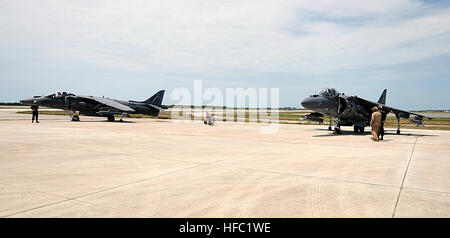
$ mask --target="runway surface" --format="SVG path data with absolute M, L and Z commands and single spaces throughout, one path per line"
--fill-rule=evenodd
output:
M 261 128 L 269 125 L 252 123 L 218 123 L 215 127 L 205 126 L 201 122 L 146 119 L 131 119 L 127 122 L 107 122 L 104 118 L 82 117 L 80 122 L 70 122 L 67 116 L 40 115 L 41 124 L 31 124 L 31 115 L 16 113 L 12 110 L 0 109 L 0 217 L 450 217 L 450 131 L 402 130 L 402 135 L 395 135 L 395 129 L 388 130 L 384 141 L 377 143 L 371 141 L 369 133 L 354 136 L 352 128 L 344 127 L 344 135 L 334 136 L 327 130 L 327 126 L 281 125 L 274 134 L 261 134 Z

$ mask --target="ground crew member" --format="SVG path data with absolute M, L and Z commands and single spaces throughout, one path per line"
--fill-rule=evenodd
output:
M 381 113 L 379 112 L 377 107 L 373 107 L 372 110 L 373 112 L 371 118 L 371 125 L 372 129 L 371 132 L 372 136 L 371 139 L 375 141 L 379 141 L 378 136 L 379 131 L 381 124 Z
M 214 124 L 214 115 L 213 115 L 209 112 L 207 110 L 206 115 L 206 120 L 204 120 L 204 124 L 213 126 Z
M 35 104 L 31 106 L 32 112 L 32 124 L 35 118 L 36 119 L 36 123 L 39 123 L 38 118 L 38 113 L 39 105 Z
M 381 114 L 381 124 L 379 132 L 379 136 L 378 134 L 380 140 L 383 140 L 384 134 L 384 126 L 386 118 L 388 113 L 384 110 L 383 109 L 382 105 L 380 105 L 382 104 L 378 105 L 378 110 Z

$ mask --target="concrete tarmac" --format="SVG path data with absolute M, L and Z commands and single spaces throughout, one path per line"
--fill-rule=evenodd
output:
M 371 142 L 369 133 L 354 135 L 351 127 L 343 127 L 345 135 L 333 136 L 326 126 L 280 125 L 275 134 L 260 134 L 260 128 L 269 125 L 252 123 L 218 123 L 212 127 L 199 122 L 146 119 L 129 119 L 125 122 L 107 122 L 105 118 L 81 117 L 81 122 L 71 122 L 67 116 L 40 115 L 40 124 L 31 124 L 31 115 L 0 109 L 0 217 L 450 217 L 450 131 L 402 129 L 402 135 L 395 135 L 395 129 L 388 129 L 384 142 Z

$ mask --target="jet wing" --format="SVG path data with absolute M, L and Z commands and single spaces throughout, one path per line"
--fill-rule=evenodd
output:
M 134 112 L 135 110 L 123 104 L 117 102 L 113 100 L 101 97 L 89 96 L 76 96 L 83 99 L 93 100 L 97 102 L 114 108 L 125 112 Z
M 405 118 L 409 118 L 410 115 L 413 115 L 418 116 L 424 118 L 432 119 L 432 118 L 427 116 L 415 113 L 402 110 L 387 106 L 382 104 L 382 106 L 385 111 L 394 113 L 397 117 Z M 379 105 L 379 103 L 377 103 L 367 100 L 361 98 L 355 97 L 355 99 L 359 101 L 359 103 L 368 107 L 369 108 L 371 108 Z

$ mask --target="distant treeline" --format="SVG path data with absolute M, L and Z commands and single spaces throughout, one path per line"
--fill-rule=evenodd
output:
M 302 110 L 302 108 L 289 107 L 285 107 L 271 108 L 270 107 L 264 108 L 258 108 L 240 107 L 234 107 L 218 106 L 202 105 L 201 108 L 203 109 L 207 107 L 213 107 L 217 109 L 221 108 L 224 109 L 235 109 L 235 110 L 239 109 L 243 109 L 247 110 L 252 109 L 269 109 L 288 110 Z M 172 105 L 168 106 L 163 105 L 163 109 L 164 107 L 165 106 L 167 108 L 172 108 L 176 106 L 179 107 L 190 107 L 191 109 L 200 108 L 200 106 L 188 105 Z
M 173 105 L 163 105 L 160 107 L 167 109 L 172 108 L 176 106 L 183 107 L 189 107 L 193 109 L 195 108 L 199 108 L 199 106 L 187 105 L 175 105 L 171 104 Z M 0 102 L 0 105 L 7 106 L 23 106 L 25 105 L 19 102 Z M 269 108 L 269 107 L 265 109 L 270 109 L 289 110 L 304 110 L 303 108 L 289 107 Z M 410 112 L 425 112 L 423 111 L 430 112 L 446 112 L 449 110 L 444 109 L 442 110 L 414 110 Z M 259 109 L 257 108 L 239 107 L 235 107 L 231 109 L 243 109 L 247 110 L 252 109 Z M 212 106 L 217 109 L 219 108 L 226 109 L 228 108 L 225 106 Z M 201 108 L 212 107 L 210 106 L 202 105 Z
M 178 106 L 189 107 L 193 109 L 195 108 L 199 108 L 199 106 L 187 105 L 175 105 L 171 104 L 173 105 L 162 105 L 161 107 L 166 109 L 176 107 L 174 106 Z M 0 102 L 0 105 L 13 106 L 22 106 L 25 105 L 19 102 Z M 280 107 L 275 109 L 286 110 L 297 110 L 300 108 L 290 107 Z M 247 107 L 234 107 L 234 109 L 247 109 L 245 110 L 251 109 Z M 226 109 L 228 108 L 225 106 L 214 106 L 212 107 Z M 204 105 L 200 107 L 203 108 L 210 107 L 212 106 L 208 106 Z M 256 109 L 258 108 L 250 108 L 252 109 Z M 273 109 L 271 108 L 266 108 L 269 109 Z
M 22 103 L 18 102 L 0 102 L 0 105 L 14 106 L 18 106 L 23 105 Z

